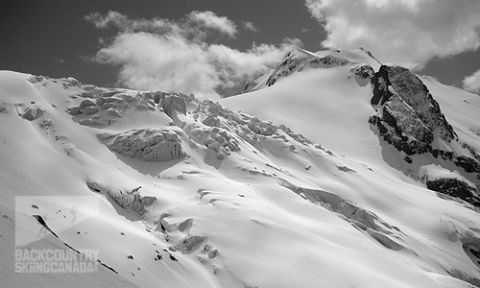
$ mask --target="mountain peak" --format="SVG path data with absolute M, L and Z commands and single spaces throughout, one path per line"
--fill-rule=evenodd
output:
M 304 49 L 296 48 L 287 52 L 280 63 L 271 70 L 255 80 L 248 82 L 243 91 L 247 92 L 256 90 L 273 85 L 277 81 L 290 75 L 305 70 L 323 68 L 331 68 L 348 65 L 351 66 L 369 65 L 376 70 L 382 65 L 370 52 L 362 48 L 359 48 L 351 50 L 326 50 L 318 51 L 314 53 Z

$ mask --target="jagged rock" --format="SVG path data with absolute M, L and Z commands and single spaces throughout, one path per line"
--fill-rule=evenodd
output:
M 441 178 L 433 180 L 427 180 L 426 185 L 428 189 L 439 192 L 446 195 L 461 199 L 465 201 L 470 203 L 475 206 L 480 207 L 480 198 L 477 194 L 476 189 L 465 182 L 455 178 Z
M 99 135 L 99 139 L 103 141 L 107 146 L 111 150 L 125 156 L 146 161 L 167 161 L 180 158 L 185 156 L 180 139 L 174 131 L 168 130 L 144 129 L 135 129 L 113 135 Z
M 353 73 L 356 81 L 358 85 L 363 86 L 361 87 L 368 85 L 369 82 L 370 84 L 370 80 L 374 77 L 375 73 L 373 69 L 370 65 L 363 65 L 357 67 L 353 69 Z
M 375 126 L 383 139 L 394 147 L 408 155 L 430 153 L 433 157 L 451 161 L 457 166 L 462 168 L 468 173 L 480 173 L 480 162 L 475 158 L 476 154 L 466 143 L 462 146 L 474 157 L 465 156 L 466 153 L 452 149 L 454 151 L 444 151 L 436 147 L 434 143 L 442 142 L 447 145 L 453 142 L 458 142 L 458 138 L 453 128 L 442 113 L 439 105 L 433 98 L 428 89 L 418 77 L 407 69 L 402 67 L 382 65 L 371 81 L 373 88 L 373 95 L 370 103 L 377 109 L 378 113 L 370 118 L 369 122 Z
M 43 110 L 37 107 L 32 107 L 34 108 L 27 107 L 29 108 L 26 108 L 21 117 L 29 121 L 32 121 L 36 119 L 41 116 L 44 112 Z
M 463 168 L 466 172 L 471 173 L 475 173 L 473 172 L 480 173 L 480 163 L 474 159 L 463 156 L 459 156 L 455 158 L 454 163 L 458 166 Z
M 456 139 L 456 134 L 441 112 L 439 105 L 433 98 L 426 87 L 418 77 L 405 68 L 397 66 L 390 66 L 382 65 L 379 70 L 372 79 L 373 89 L 373 96 L 371 100 L 372 105 L 384 105 L 381 120 L 387 123 L 393 128 L 399 128 L 395 131 L 398 136 L 402 135 L 417 140 L 427 146 L 429 146 L 433 140 L 433 134 L 438 135 L 442 140 L 449 141 Z

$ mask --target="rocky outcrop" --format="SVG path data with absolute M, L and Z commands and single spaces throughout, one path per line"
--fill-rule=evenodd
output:
M 418 77 L 407 69 L 402 67 L 382 65 L 371 79 L 373 93 L 371 104 L 377 111 L 376 115 L 371 116 L 369 121 L 376 129 L 380 137 L 399 151 L 407 155 L 405 159 L 408 163 L 412 163 L 411 155 L 428 154 L 435 158 L 449 161 L 461 168 L 467 173 L 477 173 L 477 177 L 480 181 L 480 163 L 478 154 L 466 144 L 460 142 L 453 128 L 447 121 L 440 108 L 439 104 L 433 98 L 428 89 Z M 428 179 L 424 182 L 428 188 L 437 192 L 464 200 L 474 205 L 478 205 L 480 198 L 475 187 L 456 178 L 448 177 L 442 177 L 433 179 Z M 440 149 L 437 143 L 443 143 Z M 473 157 L 465 156 L 469 154 Z
M 374 124 L 378 129 L 383 139 L 408 155 L 425 153 L 433 150 L 432 144 L 436 136 L 448 143 L 457 139 L 457 137 L 452 127 L 446 120 L 440 109 L 439 105 L 433 98 L 426 87 L 418 77 L 403 67 L 382 65 L 379 70 L 372 79 L 373 89 L 373 95 L 370 103 L 379 110 L 379 113 L 370 119 L 370 123 Z
M 369 121 L 377 128 L 380 135 L 383 139 L 407 155 L 420 154 L 430 152 L 435 158 L 440 157 L 451 160 L 458 166 L 464 167 L 467 172 L 480 172 L 477 159 L 461 156 L 456 156 L 454 152 L 441 150 L 433 144 L 435 139 L 448 144 L 459 140 L 457 135 L 442 113 L 439 105 L 433 98 L 428 89 L 418 77 L 405 68 L 397 66 L 388 66 L 382 65 L 371 80 L 373 88 L 373 95 L 371 99 L 371 104 L 377 110 L 377 114 L 371 117 Z
M 374 77 L 375 73 L 373 69 L 370 65 L 360 65 L 362 66 L 358 66 L 351 70 L 358 85 L 363 87 L 364 86 L 368 85 L 369 82 L 370 84 L 370 79 Z
M 33 121 L 37 119 L 43 115 L 46 112 L 34 103 L 36 102 L 33 102 L 29 104 L 16 104 L 14 105 L 17 112 L 19 116 L 26 120 L 31 121 Z M 6 113 L 7 109 L 7 105 L 5 103 L 1 103 L 3 104 L 0 104 L 0 113 Z
M 453 197 L 461 199 L 475 206 L 480 208 L 480 197 L 477 195 L 475 187 L 473 187 L 464 181 L 454 178 L 438 178 L 440 179 L 428 180 L 426 181 L 426 185 L 428 189 Z
M 146 161 L 167 161 L 181 158 L 181 157 L 185 156 L 179 136 L 173 130 L 141 129 L 135 129 L 113 135 L 105 134 L 101 134 L 98 136 L 101 141 L 106 144 L 109 149 L 124 156 L 138 159 Z

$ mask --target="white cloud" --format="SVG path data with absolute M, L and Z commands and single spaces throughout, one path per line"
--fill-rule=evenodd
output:
M 137 31 L 149 31 L 156 32 L 169 31 L 173 29 L 177 30 L 181 29 L 176 24 L 166 19 L 157 18 L 149 19 L 139 18 L 141 19 L 131 19 L 124 15 L 118 12 L 114 11 L 110 11 L 103 15 L 100 13 L 96 12 L 88 14 L 84 17 L 87 21 L 93 23 L 98 29 L 116 28 L 122 31 L 126 31 L 130 32 Z
M 480 1 L 476 0 L 358 0 L 306 0 L 306 5 L 310 12 L 324 27 L 327 33 L 327 37 L 322 43 L 325 47 L 345 49 L 363 47 L 369 50 L 382 61 L 404 65 L 413 68 L 420 68 L 434 57 L 445 57 L 476 49 L 480 47 Z
M 231 37 L 234 37 L 237 32 L 237 29 L 235 23 L 226 17 L 217 15 L 211 11 L 193 11 L 187 16 L 190 21 L 199 24 L 211 29 L 213 29 L 226 34 Z
M 287 50 L 294 46 L 302 46 L 301 40 L 295 39 L 286 39 L 279 45 L 262 44 L 253 46 L 244 52 L 221 44 L 207 42 L 208 37 L 197 36 L 202 34 L 201 27 L 188 25 L 189 18 L 177 22 L 161 19 L 152 19 L 151 24 L 145 19 L 132 20 L 121 14 L 109 14 L 103 15 L 97 15 L 95 19 L 86 18 L 100 29 L 112 26 L 120 30 L 111 42 L 106 42 L 96 55 L 95 60 L 99 63 L 116 66 L 119 70 L 118 79 L 119 84 L 127 87 L 148 90 L 168 90 L 189 93 L 194 93 L 208 96 L 217 95 L 217 91 L 229 88 L 242 84 L 246 78 L 250 78 L 266 71 L 268 67 L 278 63 Z
M 243 24 L 243 28 L 248 31 L 254 32 L 258 32 L 259 31 L 258 29 L 253 22 L 248 21 L 244 21 Z
M 466 77 L 463 81 L 463 88 L 468 91 L 476 93 L 480 93 L 480 69 L 479 69 L 471 75 Z
M 120 33 L 111 44 L 97 52 L 96 59 L 101 63 L 120 66 L 118 80 L 121 84 L 128 87 L 149 90 L 168 90 L 188 93 L 194 92 L 213 93 L 212 88 L 219 84 L 218 76 L 213 66 L 209 64 L 204 47 L 191 43 L 182 37 L 171 35 L 159 36 L 151 33 L 143 32 L 129 33 Z

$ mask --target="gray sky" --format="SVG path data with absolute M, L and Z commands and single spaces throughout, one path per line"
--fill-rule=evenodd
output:
M 0 69 L 58 77 L 72 76 L 83 82 L 107 86 L 127 86 L 132 88 L 178 90 L 185 92 L 210 93 L 214 91 L 226 91 L 233 86 L 260 73 L 277 61 L 291 45 L 301 45 L 308 50 L 315 51 L 327 48 L 349 49 L 362 46 L 382 61 L 404 65 L 414 69 L 419 73 L 434 76 L 444 83 L 462 86 L 476 92 L 480 86 L 480 73 L 474 74 L 480 67 L 480 0 L 355 0 L 271 0 L 249 1 L 205 0 L 110 0 L 98 1 L 8 0 L 2 2 L 0 31 L 4 40 L 0 46 Z

